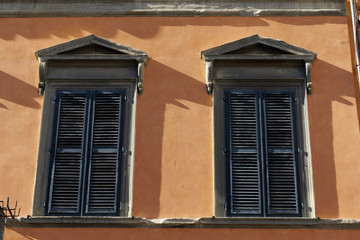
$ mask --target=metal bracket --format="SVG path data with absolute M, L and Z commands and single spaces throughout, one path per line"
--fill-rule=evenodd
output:
M 9 202 L 9 197 L 7 197 L 7 203 L 5 207 L 4 205 L 4 201 L 0 201 L 0 218 L 4 221 L 6 220 L 2 218 L 8 217 L 12 217 L 10 218 L 15 219 L 15 217 L 18 217 L 20 213 L 20 207 L 17 212 L 17 200 L 14 208 L 11 208 Z

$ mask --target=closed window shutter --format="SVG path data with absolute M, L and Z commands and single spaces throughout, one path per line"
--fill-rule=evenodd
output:
M 267 210 L 269 215 L 284 215 L 299 214 L 299 204 L 296 162 L 296 148 L 294 106 L 294 99 L 293 92 L 287 92 L 282 91 L 278 92 L 265 92 L 263 96 L 265 123 L 266 145 L 266 180 L 268 208 Z
M 52 156 L 53 161 L 51 179 L 49 199 L 49 213 L 79 213 L 80 209 L 81 187 L 82 179 L 84 147 L 84 140 L 88 102 L 86 92 L 82 91 L 74 92 L 69 92 L 63 91 L 57 93 L 55 130 L 53 144 Z
M 228 152 L 227 157 L 228 215 L 271 216 L 300 216 L 298 185 L 296 133 L 294 91 L 246 90 L 226 90 L 226 135 Z
M 123 92 L 117 91 L 96 91 L 93 97 L 94 112 L 91 145 L 91 154 L 88 173 L 89 175 L 88 182 L 86 213 L 116 213 L 119 209 L 118 205 L 119 203 L 119 169 L 121 166 L 121 151 L 120 151 L 122 131 L 123 99 Z
M 52 163 L 48 202 L 48 213 L 56 215 L 118 215 L 120 211 L 120 194 L 122 132 L 123 120 L 124 90 L 98 91 L 94 90 L 78 91 L 69 91 L 59 90 L 57 94 L 54 129 L 54 135 L 51 159 Z
M 229 200 L 228 204 L 229 206 L 230 214 L 256 214 L 258 215 L 262 213 L 261 186 L 260 152 L 258 114 L 258 93 L 255 91 L 227 91 L 227 97 L 226 112 L 227 112 L 228 146 L 230 152 L 228 155 L 229 159 L 228 164 L 229 174 L 228 183 Z

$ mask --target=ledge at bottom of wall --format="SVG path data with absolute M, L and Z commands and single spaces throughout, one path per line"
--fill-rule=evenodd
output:
M 152 219 L 139 218 L 135 217 L 131 218 L 123 217 L 29 217 L 27 218 L 19 217 L 15 219 L 8 218 L 6 224 L 6 228 L 47 228 L 51 227 L 92 228 L 175 228 L 275 228 L 280 229 L 284 228 L 305 229 L 360 229 L 360 220 L 352 219 L 331 219 L 309 218 L 290 218 L 286 217 L 276 218 L 216 218 L 218 217 L 190 219 L 182 218 Z

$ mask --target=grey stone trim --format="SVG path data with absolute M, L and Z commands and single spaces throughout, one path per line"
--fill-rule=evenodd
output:
M 136 55 L 143 56 L 144 60 L 147 56 L 148 55 L 146 53 L 139 50 L 122 45 L 115 43 L 101 37 L 93 35 L 89 35 L 89 36 L 84 37 L 73 40 L 44 49 L 38 51 L 34 54 L 39 58 L 46 57 L 46 56 L 55 55 L 60 53 L 65 52 L 89 45 L 90 44 L 96 44 L 102 46 L 106 48 L 112 49 L 120 53 L 123 53 L 129 55 Z
M 172 228 L 176 227 L 189 228 L 256 228 L 261 229 L 265 228 L 284 229 L 349 229 L 360 230 L 360 220 L 350 219 L 331 219 L 309 218 L 251 218 L 199 218 L 195 219 L 179 218 L 157 219 L 135 218 L 107 217 L 30 217 L 24 218 L 20 217 L 15 219 L 7 219 L 7 228 L 47 228 L 51 227 L 92 228 Z
M 242 39 L 221 45 L 201 52 L 201 57 L 205 60 L 206 66 L 206 89 L 208 94 L 212 94 L 213 80 L 218 76 L 215 76 L 213 66 L 214 62 L 223 61 L 237 61 L 241 65 L 241 61 L 256 61 L 260 62 L 269 61 L 275 62 L 286 61 L 292 61 L 303 62 L 306 75 L 306 85 L 308 94 L 312 94 L 312 61 L 316 58 L 317 54 L 313 52 L 297 46 L 292 45 L 282 41 L 269 38 L 261 37 L 257 35 L 253 35 Z M 258 51 L 252 52 L 247 52 L 239 53 L 239 51 L 253 46 L 260 46 Z M 261 46 L 272 49 L 274 53 L 269 53 L 261 49 Z
M 314 59 L 314 55 L 309 54 L 299 55 L 292 55 L 288 54 L 280 55 L 270 54 L 248 55 L 228 54 L 224 55 L 218 55 L 220 56 L 212 55 L 207 55 L 203 57 L 205 61 L 222 60 L 296 60 L 313 61 Z
M 90 35 L 85 37 L 77 39 L 41 50 L 37 51 L 35 54 L 39 62 L 39 94 L 43 96 L 48 76 L 48 61 L 86 61 L 90 60 L 95 61 L 108 60 L 119 61 L 117 60 L 130 61 L 134 60 L 138 62 L 138 73 L 136 77 L 139 95 L 141 95 L 143 91 L 144 75 L 144 68 L 148 58 L 147 54 L 139 50 L 115 43 L 103 38 L 94 35 Z M 94 54 L 95 53 L 84 54 L 68 53 L 72 51 L 92 44 L 100 46 L 110 50 L 115 51 L 115 53 L 109 54 L 100 53 Z M 129 75 L 127 78 L 130 79 Z
M 270 38 L 262 37 L 256 34 L 245 38 L 228 43 L 206 50 L 202 51 L 201 55 L 203 59 L 207 60 L 207 58 L 214 59 L 217 57 L 220 57 L 227 53 L 234 51 L 239 50 L 246 47 L 257 44 L 260 44 L 282 51 L 287 53 L 279 55 L 285 57 L 295 56 L 302 57 L 308 59 L 309 57 L 313 59 L 312 60 L 316 58 L 316 53 L 313 52 L 300 47 L 289 44 L 283 41 Z M 270 57 L 274 54 L 259 54 L 259 57 Z M 232 57 L 239 56 L 238 54 L 227 54 L 226 56 Z M 248 57 L 255 55 L 246 55 Z
M 109 0 L 105 1 L 97 0 L 86 0 L 88 1 L 74 0 L 63 1 L 59 0 L 39 0 L 34 2 L 33 0 L 18 0 L 16 1 L 7 1 L 0 3 L 0 17 L 87 17 L 91 16 L 95 17 L 118 16 L 327 16 L 346 15 L 345 5 L 343 0 L 324 1 L 320 0 L 305 1 L 301 0 L 281 1 L 264 0 L 262 1 L 228 0 L 224 1 L 216 0 L 184 0 L 180 1 L 176 0 L 143 0 L 139 1 L 121 0 Z

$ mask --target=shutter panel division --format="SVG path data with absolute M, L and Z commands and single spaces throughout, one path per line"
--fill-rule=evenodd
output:
M 120 192 L 121 164 L 124 102 L 125 90 L 109 90 L 99 91 L 95 90 L 73 91 L 58 90 L 57 94 L 54 129 L 54 138 L 51 158 L 52 164 L 48 200 L 48 214 L 53 215 L 110 215 L 117 216 L 120 212 Z
M 264 107 L 266 142 L 266 162 L 268 214 L 275 215 L 282 215 L 299 214 L 299 206 L 297 184 L 295 144 L 295 121 L 293 105 L 294 98 L 292 92 L 265 92 L 263 100 L 264 102 Z
M 229 166 L 228 164 L 230 178 L 229 183 L 230 200 L 229 203 L 231 214 L 262 214 L 260 168 L 259 135 L 257 115 L 257 102 L 258 94 L 254 91 L 247 91 L 245 92 L 228 92 L 227 99 L 228 132 L 229 146 Z
M 122 92 L 104 92 L 96 91 L 94 98 L 94 110 L 91 155 L 89 167 L 89 174 L 87 198 L 87 207 L 86 211 L 89 213 L 114 213 L 118 210 L 119 180 L 119 169 L 121 165 L 120 157 L 122 153 L 119 151 L 121 142 L 121 130 L 123 96 Z
M 294 91 L 248 90 L 225 90 L 226 102 L 225 106 L 226 114 L 226 145 L 229 150 L 227 154 L 228 210 L 228 215 L 253 216 L 300 216 L 300 197 L 298 191 L 297 157 Z
M 49 201 L 49 213 L 79 213 L 79 206 L 82 178 L 84 138 L 87 104 L 87 97 L 85 92 L 61 92 L 57 94 L 56 113 L 57 118 L 56 121 L 55 126 L 57 126 L 52 150 L 53 160 Z

